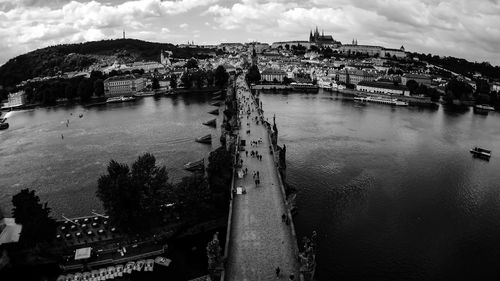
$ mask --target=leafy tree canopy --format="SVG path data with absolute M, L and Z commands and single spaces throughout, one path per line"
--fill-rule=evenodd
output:
M 138 158 L 132 165 L 131 170 L 127 164 L 122 164 L 115 161 L 111 160 L 107 168 L 107 173 L 99 178 L 98 183 L 97 196 L 103 203 L 104 208 L 114 224 L 123 230 L 129 232 L 139 232 L 143 229 L 156 224 L 162 215 L 161 210 L 164 204 L 173 202 L 175 199 L 172 192 L 172 186 L 168 181 L 168 175 L 165 166 L 157 166 L 155 157 L 148 153 L 138 157 Z
M 50 217 L 50 208 L 47 207 L 47 203 L 44 204 L 40 203 L 40 198 L 36 195 L 34 190 L 24 189 L 12 197 L 13 209 L 13 213 L 16 223 L 21 224 L 23 227 L 21 234 L 20 241 L 22 245 L 32 246 L 52 240 L 55 236 L 56 228 L 55 220 Z

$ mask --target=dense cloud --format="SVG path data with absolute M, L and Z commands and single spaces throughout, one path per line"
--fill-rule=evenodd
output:
M 273 0 L 269 1 L 257 0 L 179 0 L 135 0 L 81 1 L 57 0 L 20 0 L 15 2 L 0 0 L 0 36 L 5 39 L 0 41 L 0 47 L 3 51 L 0 57 L 0 64 L 14 56 L 31 50 L 53 44 L 110 38 L 116 38 L 124 27 L 133 38 L 177 43 L 199 38 L 200 43 L 215 43 L 223 41 L 238 41 L 257 40 L 267 42 L 296 39 L 306 40 L 310 29 L 318 26 L 342 42 L 349 42 L 356 37 L 360 44 L 378 44 L 390 47 L 404 46 L 411 51 L 457 56 L 479 61 L 487 60 L 500 65 L 500 56 L 495 47 L 500 45 L 500 5 L 498 0 L 469 1 L 465 0 L 335 0 L 319 0 L 299 1 Z

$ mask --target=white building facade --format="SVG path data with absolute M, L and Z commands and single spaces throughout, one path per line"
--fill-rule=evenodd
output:
M 123 96 L 132 95 L 139 91 L 143 90 L 146 86 L 146 78 L 128 74 L 130 75 L 117 76 L 108 78 L 104 82 L 104 88 L 106 97 Z

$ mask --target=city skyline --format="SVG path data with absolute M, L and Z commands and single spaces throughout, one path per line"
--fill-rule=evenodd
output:
M 0 44 L 3 51 L 0 57 L 0 66 L 15 56 L 40 48 L 63 43 L 76 43 L 95 40 L 121 38 L 124 29 L 128 38 L 177 44 L 194 41 L 195 44 L 215 44 L 227 42 L 240 42 L 257 41 L 271 43 L 276 41 L 297 40 L 307 40 L 310 30 L 317 26 L 336 40 L 346 43 L 357 37 L 359 44 L 380 45 L 397 49 L 403 44 L 408 51 L 458 57 L 474 61 L 487 61 L 494 65 L 500 65 L 500 56 L 494 48 L 500 43 L 500 16 L 500 5 L 495 1 L 435 1 L 427 0 L 416 3 L 407 0 L 399 1 L 395 0 L 381 1 L 340 0 L 336 1 L 316 0 L 305 1 L 215 0 L 198 1 L 194 0 L 169 1 L 151 0 L 70 1 L 64 0 L 41 1 L 37 0 L 20 0 L 15 3 L 0 0 L 0 34 L 4 39 Z

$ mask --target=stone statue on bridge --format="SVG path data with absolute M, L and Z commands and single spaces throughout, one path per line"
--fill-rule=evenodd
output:
M 216 280 L 218 276 L 219 277 L 222 270 L 223 270 L 222 263 L 222 248 L 220 247 L 220 243 L 218 237 L 218 232 L 216 232 L 213 237 L 212 241 L 209 242 L 206 248 L 207 252 L 208 264 L 208 269 L 211 280 Z

